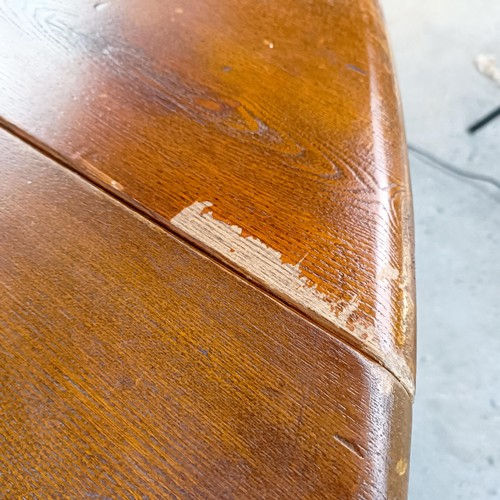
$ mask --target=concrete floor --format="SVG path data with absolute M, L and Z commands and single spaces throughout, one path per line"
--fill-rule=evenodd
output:
M 500 498 L 500 188 L 451 174 L 435 163 L 410 152 L 410 159 L 415 207 L 418 313 L 418 364 L 417 395 L 415 403 L 410 488 L 410 500 L 475 500 Z M 459 167 L 500 179 L 500 118 L 472 136 L 464 132 L 467 126 L 500 104 L 500 87 L 477 72 L 472 60 L 479 54 L 496 54 L 500 68 L 500 2 L 496 0 L 381 0 L 392 44 L 403 101 L 408 141 Z

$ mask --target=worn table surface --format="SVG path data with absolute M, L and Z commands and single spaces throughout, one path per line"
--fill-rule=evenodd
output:
M 406 160 L 398 104 L 383 27 L 372 0 L 319 2 L 219 0 L 187 1 L 54 2 L 40 0 L 24 2 L 7 1 L 0 9 L 0 88 L 0 114 L 4 120 L 81 172 L 236 269 L 388 367 L 412 393 L 414 372 L 413 291 L 410 213 Z
M 399 382 L 385 370 L 248 283 L 26 145 L 2 132 L 0 138 L 1 261 L 0 336 L 1 417 L 0 491 L 9 499 L 34 494 L 43 499 L 61 495 L 133 496 L 137 494 L 207 498 L 324 497 L 334 491 L 338 498 L 376 498 L 405 490 L 411 400 Z
M 136 495 L 226 498 L 281 497 L 404 498 L 407 484 L 410 411 L 414 385 L 414 306 L 411 205 L 399 105 L 380 13 L 371 0 L 323 2 L 170 1 L 76 2 L 5 1 L 0 7 L 0 120 L 5 130 L 1 137 L 0 253 L 2 389 L 2 434 L 5 447 L 1 478 L 9 495 Z

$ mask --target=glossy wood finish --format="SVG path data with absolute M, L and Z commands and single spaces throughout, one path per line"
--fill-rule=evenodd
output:
M 411 210 L 404 140 L 389 54 L 380 14 L 373 0 L 298 1 L 294 0 L 211 0 L 35 1 L 5 1 L 0 8 L 0 111 L 5 125 L 48 150 L 79 171 L 240 272 L 339 337 L 362 350 L 390 370 L 412 395 L 414 371 L 414 306 Z M 220 245 L 220 235 L 233 238 L 239 246 Z
M 0 490 L 6 498 L 81 498 L 86 497 L 111 498 L 404 498 L 406 491 L 411 400 L 392 374 L 212 260 L 8 134 L 0 132 L 0 430 Z

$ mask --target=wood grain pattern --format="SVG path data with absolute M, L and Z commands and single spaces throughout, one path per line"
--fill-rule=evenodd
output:
M 5 498 L 334 498 L 338 499 L 405 498 L 406 492 L 411 401 L 406 391 L 387 370 L 349 347 L 281 303 L 47 158 L 2 131 L 0 135 L 0 440 L 0 490 Z
M 21 129 L 23 134 L 105 187 L 253 280 L 350 344 L 355 345 L 390 369 L 412 395 L 414 371 L 414 301 L 411 206 L 405 149 L 396 90 L 380 12 L 373 0 L 276 0 L 128 0 L 108 2 L 39 0 L 20 2 L 6 0 L 0 8 L 0 113 L 6 126 Z M 209 207 L 209 217 L 239 231 L 241 248 L 250 251 L 253 244 L 271 250 L 260 254 L 268 267 L 261 273 L 241 257 L 208 244 L 215 238 L 206 228 L 201 232 L 192 228 L 193 217 L 182 228 L 170 221 L 198 203 Z M 293 294 L 284 285 L 297 270 Z M 274 265 L 273 255 L 278 255 L 284 269 Z

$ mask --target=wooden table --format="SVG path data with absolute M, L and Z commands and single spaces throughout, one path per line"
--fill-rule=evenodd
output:
M 0 6 L 0 298 L 0 493 L 6 498 L 280 498 L 393 499 L 406 497 L 415 358 L 415 321 L 411 198 L 399 103 L 380 11 L 372 0 L 217 0 L 7 1 Z

